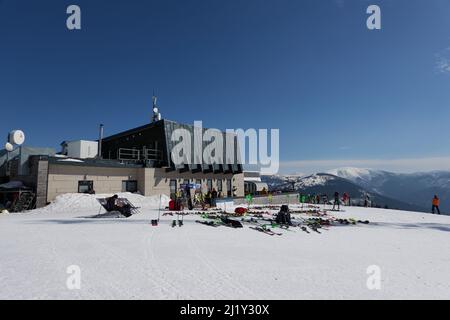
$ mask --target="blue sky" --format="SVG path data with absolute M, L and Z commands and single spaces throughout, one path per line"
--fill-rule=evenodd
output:
M 450 169 L 450 59 L 450 2 L 445 0 L 416 1 L 398 0 L 383 1 L 343 0 L 302 1 L 298 0 L 198 0 L 124 1 L 46 0 L 40 1 L 0 0 L 0 102 L 2 125 L 5 136 L 10 129 L 22 128 L 26 132 L 28 145 L 57 147 L 62 140 L 81 139 L 96 139 L 98 123 L 104 123 L 109 134 L 147 123 L 150 117 L 151 94 L 156 91 L 164 118 L 187 123 L 202 119 L 205 126 L 221 128 L 279 128 L 282 172 L 305 172 L 348 165 L 404 171 Z M 82 12 L 82 31 L 69 31 L 66 27 L 66 7 L 71 4 L 80 5 Z M 379 4 L 382 14 L 382 30 L 370 31 L 366 28 L 366 9 L 369 4 Z

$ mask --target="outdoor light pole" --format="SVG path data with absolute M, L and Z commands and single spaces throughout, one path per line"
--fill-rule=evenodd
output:
M 11 152 L 6 149 L 6 176 L 9 176 L 10 175 L 9 164 L 9 153 Z

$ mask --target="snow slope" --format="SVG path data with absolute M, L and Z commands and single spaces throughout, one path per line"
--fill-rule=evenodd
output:
M 148 204 L 148 208 L 143 208 L 142 213 L 127 219 L 96 219 L 86 218 L 98 213 L 90 196 L 77 199 L 74 195 L 66 195 L 74 201 L 65 204 L 60 199 L 45 209 L 24 214 L 0 215 L 0 299 L 302 299 L 350 299 L 416 299 L 450 299 L 450 244 L 448 240 L 450 229 L 450 217 L 409 212 L 353 207 L 334 215 L 371 220 L 369 225 L 337 226 L 322 230 L 322 234 L 284 231 L 282 236 L 271 236 L 249 229 L 215 228 L 195 223 L 199 216 L 186 216 L 183 227 L 171 228 L 172 216 L 164 216 L 157 227 L 150 226 L 149 221 L 157 217 L 159 198 L 140 199 Z M 81 290 L 69 290 L 66 286 L 67 266 L 78 265 L 81 269 Z M 366 285 L 367 267 L 377 264 L 381 269 L 381 290 L 369 290 Z

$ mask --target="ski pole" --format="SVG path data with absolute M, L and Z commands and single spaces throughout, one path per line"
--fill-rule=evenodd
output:
M 160 221 L 160 217 L 161 203 L 161 199 L 162 195 L 160 194 L 159 204 L 158 215 L 158 223 Z

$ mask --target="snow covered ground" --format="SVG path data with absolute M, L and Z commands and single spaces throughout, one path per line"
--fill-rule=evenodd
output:
M 149 198 L 127 194 L 128 199 L 142 208 L 142 213 L 127 219 L 101 219 L 89 218 L 103 211 L 92 196 L 68 195 L 46 208 L 23 214 L 0 215 L 0 299 L 251 299 L 446 299 L 450 299 L 450 217 L 379 209 L 345 208 L 346 212 L 332 213 L 338 217 L 351 217 L 372 221 L 369 225 L 335 226 L 317 233 L 282 231 L 283 236 L 271 236 L 250 229 L 246 225 L 242 230 L 223 227 L 215 228 L 196 223 L 198 216 L 185 216 L 183 227 L 171 228 L 172 216 L 164 216 L 158 227 L 152 227 L 149 220 L 157 218 L 159 197 Z M 381 290 L 369 290 L 367 286 L 367 267 L 378 265 L 381 272 Z M 68 277 L 67 268 L 73 265 L 79 266 L 81 271 L 81 289 L 69 290 L 66 284 Z

